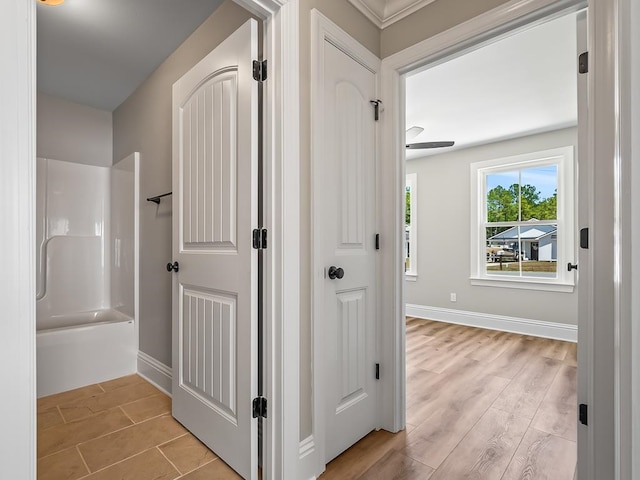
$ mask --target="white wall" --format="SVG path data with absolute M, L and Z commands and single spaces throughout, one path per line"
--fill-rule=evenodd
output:
M 37 156 L 91 165 L 108 166 L 112 165 L 112 113 L 43 94 L 39 92 L 37 108 Z
M 570 145 L 577 149 L 577 132 L 575 127 L 561 130 L 407 161 L 406 173 L 417 173 L 418 223 L 418 276 L 415 282 L 405 281 L 406 303 L 411 304 L 575 325 L 577 324 L 577 293 L 546 292 L 470 285 L 470 198 L 469 187 L 470 163 Z M 457 293 L 457 303 L 450 302 L 450 293 Z

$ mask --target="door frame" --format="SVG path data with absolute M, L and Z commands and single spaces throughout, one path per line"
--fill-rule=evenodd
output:
M 325 46 L 328 42 L 373 72 L 376 77 L 376 95 L 379 95 L 381 60 L 317 9 L 312 9 L 311 14 L 311 110 L 311 135 L 310 139 L 311 151 L 311 251 L 313 252 L 311 262 L 311 291 L 312 371 L 312 428 L 311 435 L 301 441 L 306 459 L 302 472 L 306 473 L 300 478 L 311 478 L 319 475 L 325 470 L 326 462 L 325 443 L 326 439 L 325 390 L 325 383 L 330 373 L 325 367 L 323 355 L 326 350 L 325 337 L 322 319 L 324 315 L 325 291 L 325 280 L 324 275 L 325 263 L 321 249 L 317 244 L 323 240 L 319 207 L 326 192 L 320 192 L 316 187 L 324 154 L 323 137 L 325 119 L 323 106 L 324 88 L 324 58 Z M 376 161 L 375 187 L 380 189 L 379 162 L 380 156 L 376 153 Z M 380 282 L 377 274 L 376 297 L 376 313 L 379 308 Z M 380 130 L 376 122 L 375 129 L 375 140 L 379 147 Z M 380 315 L 375 317 L 376 332 L 380 331 Z M 380 334 L 376 341 L 376 357 L 379 357 Z M 376 197 L 376 222 L 379 223 L 379 204 Z M 376 260 L 376 273 L 379 269 L 379 256 Z M 381 388 L 376 384 L 378 397 Z
M 629 110 L 631 92 L 622 88 L 630 76 L 619 79 L 621 48 L 629 44 L 630 26 L 618 21 L 623 18 L 618 0 L 592 0 L 589 5 L 589 130 L 588 158 L 595 159 L 593 177 L 599 180 L 593 184 L 594 211 L 590 213 L 590 233 L 591 263 L 581 275 L 588 275 L 590 292 L 589 316 L 579 324 L 585 338 L 589 338 L 586 354 L 581 356 L 581 367 L 586 369 L 585 380 L 579 387 L 579 402 L 589 404 L 590 427 L 579 426 L 579 479 L 584 480 L 631 478 L 620 474 L 631 464 L 632 443 L 620 433 L 631 429 L 633 395 L 621 390 L 621 373 L 631 379 L 634 373 L 629 361 L 633 345 L 620 347 L 620 330 L 631 331 L 631 315 L 621 315 L 620 310 L 631 302 L 624 294 L 631 289 L 620 275 L 624 258 L 631 259 L 631 246 L 621 243 L 622 221 L 632 219 L 615 216 L 623 205 L 621 170 L 631 171 L 631 160 L 619 152 L 630 151 L 631 137 L 620 136 L 621 117 L 615 112 Z M 383 278 L 389 278 L 389 285 L 383 288 L 383 317 L 394 319 L 380 335 L 386 339 L 382 361 L 390 365 L 391 378 L 382 396 L 384 421 L 382 427 L 394 432 L 405 428 L 405 336 L 404 273 L 402 269 L 404 204 L 401 193 L 405 182 L 404 147 L 404 74 L 469 47 L 562 11 L 578 8 L 582 0 L 511 0 L 499 7 L 384 59 L 382 75 L 382 97 L 386 103 L 382 121 L 382 158 L 396 159 L 383 165 L 382 178 L 389 179 L 382 192 L 382 235 L 391 239 L 392 250 L 384 252 Z M 597 289 L 592 283 L 599 279 Z

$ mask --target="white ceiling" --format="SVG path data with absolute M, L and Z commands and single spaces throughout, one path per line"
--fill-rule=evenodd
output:
M 223 0 L 66 0 L 64 4 L 54 7 L 38 4 L 38 44 L 38 89 L 44 93 L 94 107 L 111 111 L 121 103 L 221 4 Z
M 456 146 L 449 148 L 407 151 L 407 159 L 437 154 L 456 149 L 577 125 L 577 90 L 576 15 L 571 14 L 516 34 L 408 77 L 406 85 L 406 127 L 419 126 L 426 129 L 410 142 L 419 142 L 455 140 Z

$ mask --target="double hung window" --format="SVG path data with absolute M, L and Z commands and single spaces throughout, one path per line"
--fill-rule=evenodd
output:
M 574 184 L 573 147 L 566 147 L 471 164 L 471 211 L 472 223 L 471 280 L 475 284 L 562 291 L 572 291 L 574 274 L 567 271 L 567 263 L 574 261 Z

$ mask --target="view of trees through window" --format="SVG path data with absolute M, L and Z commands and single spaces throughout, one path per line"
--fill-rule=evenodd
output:
M 486 185 L 486 225 L 487 273 L 491 274 L 552 277 L 556 276 L 557 254 L 557 233 L 558 169 L 557 165 L 543 165 L 534 167 L 487 173 L 485 177 Z

